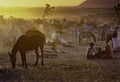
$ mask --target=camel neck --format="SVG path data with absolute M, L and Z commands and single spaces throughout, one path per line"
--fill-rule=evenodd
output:
M 17 49 L 15 45 L 12 50 L 12 55 L 16 55 L 16 54 L 18 50 Z

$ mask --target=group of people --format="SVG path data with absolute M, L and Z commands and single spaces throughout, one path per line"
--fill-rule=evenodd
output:
M 106 45 L 104 50 L 103 50 L 100 48 L 99 47 L 97 51 L 95 47 L 94 48 L 94 43 L 90 43 L 90 47 L 88 49 L 87 54 L 87 58 L 90 59 L 100 58 L 103 59 L 112 59 L 112 50 L 110 46 L 108 45 Z
M 115 29 L 112 35 L 113 51 L 112 48 L 111 49 L 110 45 L 106 44 L 105 49 L 103 50 L 100 48 L 99 47 L 97 51 L 94 47 L 94 43 L 92 43 L 94 42 L 90 43 L 90 47 L 88 49 L 87 54 L 87 58 L 90 59 L 100 58 L 105 59 L 112 59 L 113 58 L 113 54 L 114 52 L 118 52 L 119 54 L 120 50 L 120 46 L 117 32 L 118 31 L 118 27 L 115 27 Z

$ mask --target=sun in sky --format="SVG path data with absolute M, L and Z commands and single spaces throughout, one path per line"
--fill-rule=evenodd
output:
M 84 2 L 86 0 L 0 0 L 0 6 L 3 7 L 38 7 L 45 6 L 46 3 L 50 4 L 54 6 L 73 6 L 78 5 Z

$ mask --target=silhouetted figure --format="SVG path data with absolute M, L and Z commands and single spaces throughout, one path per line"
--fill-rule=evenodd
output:
M 13 68 L 15 68 L 16 64 L 16 53 L 19 52 L 20 52 L 22 63 L 22 68 L 24 65 L 26 69 L 27 68 L 26 57 L 26 52 L 28 51 L 35 50 L 36 56 L 36 60 L 35 65 L 39 64 L 38 63 L 39 57 L 39 51 L 38 50 L 40 46 L 41 54 L 41 59 L 42 57 L 41 61 L 41 65 L 43 65 L 43 51 L 45 40 L 45 38 L 44 33 L 43 35 L 40 31 L 36 30 L 30 30 L 28 31 L 27 31 L 26 35 L 23 35 L 19 38 L 18 39 L 12 50 L 12 53 L 9 53 L 11 63 Z
M 115 27 L 115 29 L 112 35 L 113 48 L 115 49 L 119 47 L 120 47 L 118 36 L 117 29 L 118 31 L 118 27 Z

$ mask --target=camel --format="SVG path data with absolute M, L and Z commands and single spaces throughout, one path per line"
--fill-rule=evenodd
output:
M 93 38 L 93 41 L 96 42 L 96 37 L 92 32 L 88 31 L 82 31 L 81 33 L 80 31 L 79 38 L 79 44 L 83 38 L 87 38 L 91 43 L 91 38 Z
M 22 63 L 22 67 L 23 67 L 27 68 L 26 57 L 26 52 L 28 51 L 35 50 L 36 56 L 36 58 L 35 67 L 38 63 L 39 58 L 39 54 L 38 50 L 40 46 L 41 54 L 41 65 L 45 64 L 43 62 L 43 54 L 44 56 L 43 52 L 44 44 L 46 39 L 45 38 L 44 33 L 43 35 L 40 31 L 36 30 L 28 30 L 25 35 L 20 36 L 15 44 L 12 49 L 12 52 L 7 54 L 9 54 L 9 55 L 12 66 L 12 68 L 15 68 L 16 66 L 16 53 L 19 52 L 20 52 Z

